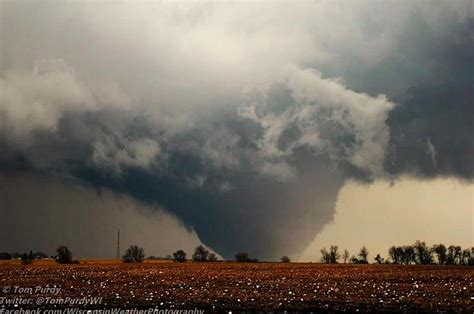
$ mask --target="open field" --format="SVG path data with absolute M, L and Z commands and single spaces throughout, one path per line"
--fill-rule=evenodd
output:
M 5 301 L 15 298 L 32 299 L 43 298 L 42 306 L 46 308 L 72 306 L 64 304 L 49 304 L 58 300 L 72 298 L 102 297 L 100 304 L 86 306 L 90 308 L 99 308 L 121 306 L 146 309 L 152 307 L 179 309 L 226 309 L 299 310 L 311 309 L 320 310 L 405 310 L 428 311 L 438 310 L 474 312 L 474 267 L 374 265 L 333 265 L 302 263 L 240 263 L 228 262 L 206 263 L 175 263 L 164 261 L 152 261 L 141 264 L 123 264 L 117 261 L 100 261 L 88 260 L 75 265 L 57 265 L 50 261 L 40 261 L 28 266 L 22 266 L 17 261 L 0 263 L 0 286 L 10 287 L 9 291 L 0 292 L 1 307 L 12 307 L 12 305 L 5 306 Z M 36 292 L 35 286 L 61 288 L 58 293 Z M 14 291 L 15 286 L 34 289 L 33 293 Z M 35 303 L 22 306 L 26 308 L 36 308 Z

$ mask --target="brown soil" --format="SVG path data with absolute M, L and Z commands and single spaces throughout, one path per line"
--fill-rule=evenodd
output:
M 474 267 L 448 266 L 354 265 L 330 265 L 306 263 L 236 263 L 232 262 L 198 263 L 149 262 L 141 264 L 123 264 L 116 261 L 84 261 L 77 265 L 57 265 L 52 262 L 36 262 L 32 265 L 24 266 L 14 263 L 0 263 L 0 286 L 20 287 L 55 286 L 62 288 L 58 295 L 33 294 L 0 292 L 0 297 L 10 298 L 19 297 L 27 298 L 48 297 L 61 298 L 102 297 L 102 303 L 88 308 L 102 308 L 121 307 L 147 309 L 153 307 L 162 309 L 243 310 L 320 310 L 337 311 L 341 310 L 384 311 L 474 311 Z M 64 308 L 65 305 L 51 305 L 41 305 L 45 308 Z M 38 308 L 35 303 L 22 308 Z M 0 304 L 0 308 L 13 306 Z

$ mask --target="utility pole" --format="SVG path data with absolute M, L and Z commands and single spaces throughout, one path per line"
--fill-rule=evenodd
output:
M 117 236 L 116 253 L 116 259 L 120 259 L 120 229 L 117 229 Z

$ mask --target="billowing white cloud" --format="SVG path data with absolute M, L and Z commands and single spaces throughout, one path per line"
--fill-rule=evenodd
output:
M 394 104 L 381 95 L 374 97 L 349 90 L 337 80 L 322 78 L 320 73 L 311 69 L 302 69 L 295 67 L 289 67 L 283 83 L 294 103 L 286 104 L 284 111 L 273 113 L 270 107 L 275 104 L 269 102 L 265 90 L 261 96 L 253 94 L 240 112 L 242 117 L 250 119 L 258 123 L 265 130 L 262 138 L 258 140 L 259 153 L 266 161 L 280 163 L 290 156 L 297 149 L 303 147 L 309 148 L 316 155 L 328 154 L 335 163 L 344 160 L 374 176 L 383 176 L 383 163 L 389 138 L 389 131 L 385 121 Z M 280 143 L 284 133 L 290 129 L 299 133 L 293 137 L 290 144 L 282 148 Z M 272 165 L 277 172 L 281 172 L 282 166 Z M 267 173 L 270 166 L 266 165 L 264 169 Z
M 38 61 L 31 73 L 20 74 L 14 73 L 7 73 L 5 78 L 0 80 L 0 87 L 2 91 L 0 106 L 0 125 L 3 132 L 8 132 L 12 137 L 23 139 L 29 136 L 35 131 L 54 131 L 63 115 L 69 111 L 79 110 L 84 111 L 95 109 L 95 101 L 87 88 L 77 80 L 72 69 L 61 60 Z

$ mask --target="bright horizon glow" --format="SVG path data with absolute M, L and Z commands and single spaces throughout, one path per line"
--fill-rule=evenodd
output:
M 339 251 L 349 250 L 351 256 L 356 255 L 364 244 L 369 250 L 369 262 L 373 262 L 374 255 L 379 254 L 387 258 L 389 246 L 411 244 L 418 240 L 425 241 L 430 246 L 437 243 L 460 245 L 465 249 L 474 245 L 474 183 L 465 183 L 455 179 L 440 179 L 421 181 L 407 177 L 403 177 L 392 186 L 388 181 L 377 181 L 369 186 L 355 182 L 348 182 L 340 192 L 336 207 L 336 213 L 333 222 L 326 225 L 322 231 L 302 253 L 299 260 L 304 261 L 320 261 L 320 249 L 334 244 L 339 246 Z

